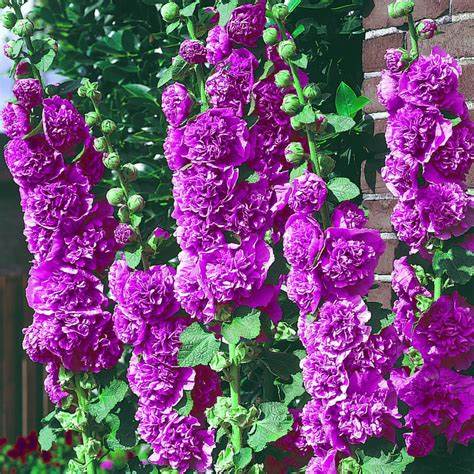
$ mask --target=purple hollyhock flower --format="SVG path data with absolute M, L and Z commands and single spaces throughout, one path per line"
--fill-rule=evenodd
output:
M 233 43 L 242 45 L 246 47 L 254 47 L 262 35 L 266 23 L 265 10 L 266 0 L 257 0 L 257 4 L 248 4 L 242 5 L 234 9 L 228 22 L 227 21 L 226 29 L 230 39 Z
M 301 315 L 305 315 L 313 313 L 317 308 L 322 295 L 322 285 L 316 271 L 309 271 L 300 269 L 296 267 L 292 267 L 287 277 L 286 284 L 287 297 L 296 304 L 300 311 Z
M 133 354 L 130 360 L 127 376 L 131 390 L 139 397 L 140 406 L 149 405 L 165 410 L 174 406 L 182 397 L 185 390 L 191 390 L 194 385 L 194 372 L 193 368 L 187 367 L 178 367 L 176 362 L 173 358 L 161 357 L 150 354 L 143 353 L 141 354 Z
M 173 194 L 175 202 L 175 209 L 172 216 L 177 219 L 184 214 L 189 213 L 195 214 L 204 220 L 209 220 L 215 223 L 223 219 L 222 213 L 224 209 L 228 204 L 238 179 L 239 173 L 237 169 L 232 167 L 218 168 L 211 167 L 206 165 L 195 164 L 177 171 L 174 175 L 172 180 L 173 186 Z
M 337 474 L 336 461 L 337 449 L 327 449 L 329 450 L 318 449 L 308 464 L 305 470 L 306 474 Z
M 474 160 L 474 124 L 469 120 L 459 124 L 453 128 L 453 133 L 449 140 L 444 145 L 434 152 L 429 162 L 424 164 L 424 169 L 423 176 L 428 182 L 441 184 L 446 181 L 452 181 L 459 184 L 463 184 Z
M 384 166 L 381 171 L 382 178 L 390 192 L 397 197 L 403 196 L 406 191 L 416 189 L 418 188 L 417 177 L 419 168 L 419 164 L 416 160 L 397 151 L 394 151 L 387 155 Z
M 31 66 L 28 62 L 24 61 L 21 61 L 17 64 L 15 72 L 15 77 L 18 78 L 22 76 L 30 76 L 32 72 L 31 70 Z
M 320 399 L 312 399 L 303 407 L 302 414 L 302 431 L 309 445 L 318 450 L 322 446 L 328 446 L 331 440 L 330 439 L 331 432 L 335 430 L 334 420 L 332 420 L 327 412 L 324 402 Z M 338 448 L 342 447 L 339 439 L 334 439 L 338 444 Z M 318 474 L 320 474 L 320 471 L 312 471 Z
M 405 61 L 403 59 L 404 53 L 401 49 L 397 49 L 391 48 L 386 51 L 385 56 L 385 61 L 387 70 L 391 73 L 394 74 L 402 72 L 405 69 L 406 65 Z
M 33 255 L 35 264 L 40 263 L 50 258 L 51 258 L 51 253 L 53 242 L 53 238 L 57 236 L 61 238 L 59 230 L 46 229 L 37 225 L 33 222 L 25 222 L 24 235 L 25 236 L 29 252 Z
M 415 313 L 418 311 L 415 305 L 415 303 L 405 298 L 398 298 L 393 304 L 393 311 L 396 317 L 393 325 L 397 332 L 400 338 L 407 341 L 411 344 L 413 334 L 413 330 L 415 319 Z
M 410 456 L 419 457 L 423 457 L 428 455 L 433 449 L 435 445 L 435 439 L 433 435 L 429 429 L 417 428 L 415 431 L 403 434 L 404 439 L 407 447 L 407 452 Z
M 250 102 L 251 93 L 254 81 L 254 72 L 258 66 L 258 62 L 254 55 L 247 49 L 243 48 L 234 51 L 224 60 L 216 65 L 215 72 L 206 80 L 206 91 L 209 97 L 210 103 L 215 107 L 224 107 L 231 108 L 239 116 L 243 115 L 244 106 Z
M 326 244 L 320 261 L 320 271 L 324 285 L 327 291 L 338 296 L 357 295 L 366 295 L 374 281 L 374 272 L 379 259 L 386 247 L 378 231 L 368 229 L 348 229 L 332 227 L 326 230 Z
M 443 295 L 436 301 L 432 305 L 415 326 L 413 338 L 413 345 L 421 354 L 425 362 L 448 367 L 453 367 L 458 370 L 468 369 L 474 360 L 474 308 L 456 292 L 450 295 Z
M 471 228 L 474 224 L 474 197 L 468 195 L 457 183 L 444 183 L 440 184 L 431 184 L 419 191 L 419 204 L 421 212 L 421 217 L 423 225 L 438 238 L 445 240 L 455 236 L 461 235 Z
M 215 65 L 221 61 L 230 54 L 231 50 L 231 46 L 229 37 L 226 31 L 222 26 L 216 26 L 208 32 L 206 43 L 206 47 L 207 53 L 206 57 L 209 64 Z
M 103 286 L 100 280 L 90 272 L 70 267 L 61 265 L 54 261 L 44 263 L 32 269 L 30 273 L 26 295 L 30 307 L 46 315 L 53 315 L 59 311 L 81 312 L 85 314 L 89 312 L 95 312 L 109 304 L 103 293 Z
M 337 205 L 332 214 L 331 221 L 333 227 L 338 227 L 352 229 L 359 229 L 364 228 L 368 220 L 366 216 L 364 211 L 358 206 L 354 203 L 349 201 L 345 201 Z
M 458 92 L 459 80 L 462 71 L 456 60 L 449 55 L 439 47 L 434 47 L 430 56 L 421 56 L 415 61 L 410 66 L 402 75 L 400 81 L 399 93 L 402 99 L 406 102 L 417 106 L 444 109 L 458 115 L 462 115 L 464 110 L 464 103 L 463 96 Z
M 407 256 L 394 260 L 393 264 L 392 281 L 392 288 L 398 297 L 413 300 L 419 295 L 430 296 L 428 290 L 421 285 L 416 275 L 413 267 L 408 263 L 408 258 Z
M 216 109 L 211 109 L 197 116 L 193 121 L 188 123 L 184 131 L 184 143 L 188 148 L 187 159 L 192 162 L 198 164 L 206 163 L 216 167 L 237 166 L 245 162 L 249 157 L 251 149 L 249 142 L 249 133 L 245 121 L 235 116 L 235 113 L 229 108 L 218 108 Z
M 416 204 L 415 195 L 408 190 L 403 199 L 396 204 L 392 213 L 391 220 L 392 225 L 399 239 L 411 247 L 411 253 L 415 253 L 421 249 L 426 241 L 427 237 L 427 228 L 422 222 L 420 211 Z
M 87 139 L 88 133 L 84 118 L 77 110 L 71 102 L 58 96 L 54 96 L 43 101 L 43 126 L 46 139 L 51 146 L 61 152 L 71 152 L 74 147 Z
M 449 443 L 461 439 L 465 445 L 473 438 L 472 425 L 474 414 L 474 379 L 469 376 L 461 375 L 449 369 L 444 368 L 429 364 L 425 364 L 416 374 L 410 377 L 402 376 L 396 371 L 392 376 L 400 399 L 409 406 L 409 413 L 405 417 L 407 427 L 417 429 L 425 427 L 435 434 L 445 434 Z
M 137 411 L 136 417 L 139 422 L 138 432 L 143 440 L 151 445 L 153 453 L 148 460 L 153 464 L 172 467 L 182 474 L 189 470 L 193 470 L 197 472 L 205 472 L 211 466 L 212 458 L 211 454 L 215 446 L 213 430 L 204 430 L 199 422 L 194 416 L 181 416 L 174 410 L 163 411 L 157 407 L 140 406 Z
M 147 324 L 140 318 L 129 314 L 122 309 L 120 305 L 118 305 L 114 308 L 113 319 L 113 325 L 115 334 L 122 343 L 136 346 L 144 340 L 147 329 Z
M 124 246 L 131 242 L 135 240 L 136 236 L 135 232 L 132 226 L 124 223 L 119 223 L 114 231 L 114 236 L 116 241 L 119 246 Z
M 179 305 L 174 296 L 173 290 L 174 278 L 176 272 L 174 268 L 164 265 L 151 266 L 148 270 L 140 270 L 132 272 L 125 283 L 121 297 L 123 300 L 123 309 L 135 317 L 140 317 L 151 323 L 174 316 L 179 309 Z
M 41 84 L 38 79 L 17 79 L 13 87 L 13 93 L 17 99 L 18 103 L 26 109 L 30 109 L 38 106 L 41 104 L 43 97 L 43 92 Z
M 45 368 L 47 375 L 45 378 L 44 383 L 45 390 L 51 402 L 56 405 L 60 406 L 63 399 L 67 397 L 69 393 L 63 390 L 59 378 L 59 364 L 55 362 L 50 362 L 46 364 Z
M 109 270 L 108 275 L 108 281 L 112 299 L 121 305 L 123 305 L 125 302 L 123 291 L 126 283 L 132 272 L 128 266 L 124 257 L 123 257 L 114 261 Z M 140 317 L 137 314 L 136 317 Z
M 29 115 L 26 109 L 19 105 L 7 103 L 1 113 L 1 119 L 3 123 L 3 132 L 10 138 L 21 138 L 31 130 Z
M 349 300 L 341 299 L 324 303 L 318 313 L 317 321 L 310 326 L 310 334 L 307 338 L 308 352 L 311 353 L 315 351 L 335 359 L 340 363 L 345 359 L 350 352 L 359 346 L 366 343 L 370 335 L 371 329 L 366 323 L 370 320 L 371 315 L 366 306 L 360 297 Z
M 397 111 L 390 119 L 387 126 L 386 137 L 389 148 L 393 151 L 397 151 L 405 155 L 411 156 L 420 162 L 428 162 L 433 154 L 437 149 L 445 144 L 452 134 L 452 125 L 450 120 L 444 118 L 440 112 L 436 109 L 431 107 L 425 109 L 421 109 L 412 105 L 408 104 Z
M 79 170 L 73 167 L 68 167 L 53 181 L 37 187 L 22 194 L 22 204 L 25 214 L 25 225 L 30 226 L 38 225 L 47 229 L 56 230 L 56 229 L 67 230 L 77 226 L 79 222 L 91 210 L 93 203 L 93 199 L 90 190 L 89 182 L 82 174 Z
M 215 308 L 209 291 L 201 280 L 198 264 L 198 257 L 187 251 L 183 251 L 178 255 L 179 260 L 174 285 L 175 296 L 182 307 L 191 317 L 208 324 L 215 316 Z
M 281 110 L 284 94 L 283 90 L 275 84 L 274 76 L 269 77 L 260 81 L 253 87 L 253 91 L 255 103 L 255 109 L 260 119 L 272 124 L 278 123 L 276 124 L 283 126 L 287 125 L 289 117 Z
M 314 398 L 321 399 L 327 406 L 331 406 L 345 398 L 349 382 L 348 375 L 343 365 L 337 359 L 317 351 L 310 354 L 301 361 L 301 366 L 303 374 L 303 380 L 306 391 Z
M 169 124 L 174 127 L 177 127 L 188 117 L 193 105 L 193 101 L 188 91 L 185 86 L 179 83 L 174 83 L 174 84 L 167 86 L 162 93 L 162 110 Z
M 303 269 L 308 269 L 314 266 L 317 258 L 323 247 L 324 243 L 324 235 L 318 222 L 307 214 L 298 213 L 292 215 L 288 220 L 285 227 L 285 232 L 283 236 L 283 252 L 286 259 L 290 265 Z
M 176 171 L 188 163 L 189 163 L 186 158 L 187 149 L 183 142 L 184 136 L 184 128 L 180 128 L 168 127 L 167 134 L 164 144 L 164 154 L 169 167 L 172 171 Z
M 252 235 L 238 244 L 224 244 L 201 254 L 199 263 L 201 274 L 201 278 L 210 293 L 218 303 L 225 303 L 243 298 L 248 298 L 263 285 L 269 268 L 274 261 L 273 250 L 266 244 L 264 240 Z
M 179 50 L 179 55 L 187 62 L 191 64 L 201 64 L 206 62 L 206 55 L 207 53 L 206 48 L 202 42 L 198 40 L 186 39 L 181 44 Z
M 324 180 L 316 174 L 306 171 L 304 174 L 298 177 L 291 182 L 288 191 L 288 205 L 294 212 L 311 213 L 320 210 L 326 200 L 327 194 L 327 188 Z
M 35 313 L 32 325 L 24 330 L 25 336 L 23 346 L 32 360 L 36 362 L 43 363 L 58 360 L 68 370 L 76 372 L 91 372 L 96 373 L 102 370 L 110 368 L 116 364 L 122 352 L 121 346 L 113 331 L 111 314 L 98 309 L 87 313 L 79 312 L 57 312 L 53 315 L 47 315 L 40 313 Z
M 393 113 L 405 104 L 398 94 L 399 79 L 396 75 L 391 73 L 387 71 L 383 71 L 381 76 L 381 80 L 377 86 L 377 97 L 380 103 L 391 113 Z
M 199 251 L 225 244 L 225 240 L 224 233 L 216 226 L 205 221 L 196 215 L 190 214 L 180 216 L 177 220 L 178 226 L 174 235 L 175 235 L 178 243 L 182 249 Z
M 156 227 L 153 232 L 154 237 L 157 237 L 155 238 L 166 240 L 170 238 L 170 233 L 164 229 L 160 228 L 161 227 Z
M 13 139 L 7 143 L 4 152 L 5 161 L 16 183 L 25 188 L 30 188 L 40 183 L 46 182 L 55 178 L 64 167 L 64 162 L 61 154 L 49 146 L 45 140 L 43 135 L 37 135 L 27 140 L 23 140 L 19 138 Z
M 79 160 L 76 165 L 87 178 L 92 186 L 99 183 L 104 175 L 105 167 L 103 163 L 103 153 L 96 151 L 93 145 L 93 138 L 89 132 L 84 144 L 84 150 Z

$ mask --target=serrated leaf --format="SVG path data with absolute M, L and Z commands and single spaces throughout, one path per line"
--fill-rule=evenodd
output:
M 93 416 L 98 423 L 102 422 L 113 409 L 119 403 L 123 400 L 128 390 L 128 384 L 124 381 L 115 379 L 99 393 L 98 401 L 89 405 L 88 410 L 91 416 Z
M 127 264 L 130 268 L 134 269 L 140 264 L 142 253 L 142 247 L 138 247 L 138 248 L 132 251 L 126 250 L 124 251 Z
M 218 24 L 221 26 L 225 26 L 229 20 L 231 16 L 232 11 L 238 6 L 238 0 L 231 0 L 227 3 L 218 2 L 216 8 L 219 14 L 219 20 Z
M 306 161 L 297 167 L 292 169 L 290 173 L 290 182 L 292 182 L 292 181 L 300 176 L 302 176 L 308 168 L 308 164 Z
M 284 394 L 284 401 L 285 405 L 289 405 L 295 398 L 299 397 L 305 393 L 305 390 L 303 386 L 302 374 L 303 373 L 299 372 L 291 376 L 291 383 L 279 385 L 282 390 Z
M 213 333 L 207 332 L 201 327 L 199 323 L 196 322 L 192 324 L 182 332 L 180 338 L 182 345 L 179 352 L 178 357 L 179 366 L 184 367 L 193 367 L 199 365 L 207 365 L 218 350 L 220 346 L 220 342 L 215 337 Z
M 335 114 L 327 114 L 326 117 L 328 122 L 334 129 L 336 133 L 341 133 L 350 130 L 356 125 L 355 121 L 351 117 L 347 117 Z
M 365 474 L 401 474 L 405 472 L 406 467 L 414 461 L 414 457 L 408 455 L 405 449 L 394 454 L 381 452 L 380 457 L 363 456 L 362 473 Z
M 328 189 L 333 193 L 339 203 L 340 202 L 350 200 L 356 198 L 360 193 L 359 187 L 347 178 L 343 177 L 338 177 L 331 180 L 327 183 Z
M 433 269 L 439 277 L 445 273 L 456 283 L 463 285 L 468 283 L 474 274 L 474 253 L 463 248 L 464 247 L 455 246 L 445 252 L 438 249 L 435 253 L 433 259 Z
M 45 425 L 40 431 L 38 437 L 38 441 L 43 451 L 49 451 L 51 448 L 53 443 L 56 441 L 57 437 L 55 431 L 49 425 Z
M 253 339 L 257 337 L 260 333 L 260 311 L 249 307 L 249 313 L 241 317 L 236 317 L 232 319 L 231 323 L 222 325 L 222 336 L 230 343 L 235 344 L 239 342 L 240 338 Z
M 167 25 L 166 30 L 165 30 L 168 35 L 172 33 L 174 31 L 181 25 L 181 21 L 177 20 L 179 21 L 176 21 Z
M 252 458 L 252 449 L 248 447 L 243 447 L 238 453 L 234 455 L 233 460 L 234 464 L 237 469 L 243 469 L 251 462 Z
M 300 122 L 306 124 L 310 124 L 314 122 L 315 122 L 316 118 L 315 112 L 310 104 L 306 104 L 300 113 L 299 113 L 294 117 Z
M 258 420 L 248 437 L 248 445 L 257 452 L 262 451 L 266 446 L 269 443 L 277 440 L 286 434 L 291 428 L 293 423 L 293 419 L 285 404 L 278 402 L 267 402 L 261 404 L 259 407 L 263 415 L 263 419 Z

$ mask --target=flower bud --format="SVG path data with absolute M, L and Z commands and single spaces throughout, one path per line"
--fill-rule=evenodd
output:
M 171 67 L 171 72 L 172 78 L 174 81 L 183 79 L 187 75 L 190 70 L 191 66 L 185 59 L 178 55 L 173 60 Z
M 8 41 L 10 42 L 5 43 L 3 49 L 4 54 L 7 58 L 12 59 L 16 59 L 14 58 L 19 57 L 14 54 L 14 47 L 13 49 L 14 43 L 13 41 Z
M 283 101 L 281 106 L 281 110 L 287 114 L 291 116 L 295 115 L 301 110 L 302 106 L 296 94 L 288 94 L 284 96 Z
M 290 121 L 292 129 L 296 131 L 301 130 L 304 128 L 305 124 L 295 117 L 291 117 Z
M 124 202 L 125 194 L 122 188 L 117 187 L 115 188 L 111 188 L 106 194 L 106 198 L 110 205 L 116 206 Z
M 15 25 L 17 21 L 17 18 L 14 12 L 10 11 L 7 11 L 2 14 L 1 18 L 1 22 L 2 26 L 9 30 L 11 30 Z
M 168 2 L 162 6 L 160 12 L 162 17 L 165 22 L 170 23 L 174 22 L 179 16 L 179 11 L 180 11 L 179 7 L 176 3 L 172 2 Z
M 293 82 L 292 77 L 290 72 L 286 70 L 281 70 L 275 74 L 275 81 L 276 85 L 280 88 L 286 88 L 291 86 Z
M 6 0 L 0 0 L 0 9 L 2 8 L 6 8 L 4 7 L 8 6 L 8 4 Z
M 103 137 L 99 137 L 94 139 L 94 148 L 99 152 L 103 152 L 107 150 L 107 142 L 105 138 Z
M 96 112 L 92 111 L 87 113 L 86 112 L 85 119 L 86 123 L 89 127 L 93 127 L 94 126 L 98 123 L 100 119 L 100 115 Z
M 107 120 L 102 121 L 101 126 L 101 131 L 105 134 L 111 134 L 115 132 L 117 128 L 116 123 L 113 121 L 109 119 L 105 119 Z
M 299 165 L 304 162 L 305 156 L 305 150 L 300 142 L 291 142 L 285 149 L 285 158 L 288 163 L 295 165 Z
M 11 28 L 12 32 L 20 37 L 24 37 L 29 36 L 33 33 L 34 29 L 34 25 L 33 24 L 30 20 L 26 19 L 22 19 L 17 21 L 16 22 L 12 29 Z
M 124 179 L 128 182 L 132 182 L 136 180 L 138 175 L 138 171 L 136 167 L 136 166 L 131 163 L 127 163 L 122 166 L 121 171 Z
M 124 246 L 136 240 L 137 235 L 131 225 L 124 223 L 120 223 L 116 228 L 114 232 L 114 236 L 116 241 L 119 245 Z
M 436 33 L 438 28 L 436 22 L 430 19 L 425 19 L 427 20 L 423 20 L 418 23 L 416 29 L 418 34 L 420 38 L 425 39 L 431 39 Z
M 355 458 L 351 457 L 346 457 L 340 461 L 338 468 L 338 472 L 341 474 L 359 474 L 363 471 L 360 465 Z
M 278 41 L 278 32 L 275 27 L 271 27 L 266 29 L 263 31 L 263 39 L 266 45 L 273 45 L 277 43 Z
M 120 222 L 124 223 L 129 222 L 130 218 L 130 214 L 128 208 L 125 206 L 123 206 L 118 209 L 117 214 L 120 221 Z
M 315 84 L 313 83 L 309 83 L 303 90 L 304 97 L 308 100 L 311 101 L 317 100 L 321 95 L 321 91 L 319 87 Z
M 113 153 L 108 153 L 104 155 L 103 159 L 103 163 L 107 169 L 115 170 L 119 168 L 120 166 L 120 156 L 115 152 L 111 152 Z
M 288 60 L 292 58 L 296 55 L 297 50 L 296 45 L 293 40 L 284 40 L 279 43 L 278 48 L 278 53 L 280 57 L 284 60 Z
M 82 85 L 78 88 L 77 92 L 78 96 L 82 98 L 86 97 L 87 93 L 86 87 Z
M 145 204 L 145 202 L 142 196 L 137 194 L 133 194 L 135 195 L 130 196 L 128 200 L 127 201 L 127 206 L 129 210 L 133 213 L 135 213 L 140 212 L 143 208 Z
M 272 13 L 273 17 L 277 20 L 284 21 L 287 17 L 289 14 L 288 6 L 283 3 L 278 3 L 272 6 Z
M 396 1 L 388 5 L 388 13 L 390 17 L 394 19 L 403 17 L 408 15 L 413 12 L 414 8 L 414 1 L 410 0 L 396 0 Z
M 226 354 L 222 352 L 216 352 L 212 358 L 209 365 L 211 369 L 217 372 L 221 371 L 226 368 L 230 366 L 230 362 Z

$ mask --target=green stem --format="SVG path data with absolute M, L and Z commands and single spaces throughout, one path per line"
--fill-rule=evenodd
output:
M 78 406 L 85 414 L 87 410 L 87 405 L 88 399 L 87 395 L 80 385 L 80 377 L 78 374 L 75 378 L 75 389 L 77 396 L 78 402 Z M 88 454 L 86 449 L 84 449 L 82 459 L 78 460 L 87 467 L 87 474 L 96 474 L 95 464 L 95 459 Z M 88 446 L 89 437 L 85 428 L 82 431 L 82 442 L 84 447 Z
M 230 392 L 231 398 L 232 408 L 238 408 L 240 404 L 240 373 L 239 366 L 234 363 L 236 351 L 236 344 L 229 343 L 229 357 L 231 362 L 231 366 L 229 371 L 230 375 Z M 232 428 L 231 442 L 234 448 L 234 452 L 237 453 L 241 450 L 242 446 L 242 435 L 241 428 L 237 425 L 233 423 Z
M 434 280 L 434 293 L 433 297 L 434 301 L 436 301 L 441 297 L 442 291 L 442 287 L 443 283 L 442 278 L 441 276 L 436 276 Z
M 411 51 L 410 50 L 412 60 L 417 59 L 419 55 L 418 36 L 418 34 L 415 27 L 413 16 L 414 15 L 410 14 L 408 16 L 408 23 L 410 39 L 410 43 Z

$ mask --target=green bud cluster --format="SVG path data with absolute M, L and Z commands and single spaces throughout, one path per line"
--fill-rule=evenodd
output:
M 287 114 L 291 116 L 293 116 L 297 114 L 301 111 L 302 107 L 302 106 L 296 94 L 288 94 L 284 96 L 283 101 L 281 106 L 281 110 Z
M 122 166 L 121 171 L 124 180 L 129 183 L 134 181 L 137 179 L 138 175 L 138 171 L 136 167 L 136 166 L 131 163 L 127 163 Z
M 288 6 L 283 3 L 278 3 L 272 6 L 272 14 L 275 20 L 284 21 L 285 21 L 289 14 Z
M 273 45 L 277 43 L 278 41 L 278 32 L 275 28 L 271 27 L 266 29 L 263 32 L 263 39 L 266 45 Z
M 176 3 L 172 2 L 168 2 L 162 6 L 160 12 L 162 17 L 165 22 L 170 23 L 174 22 L 178 19 L 180 10 L 178 5 Z
M 117 128 L 117 126 L 115 122 L 109 119 L 105 119 L 101 124 L 101 130 L 104 134 L 109 135 L 115 132 Z
M 113 206 L 117 206 L 124 203 L 125 199 L 125 194 L 122 188 L 116 187 L 114 187 L 107 191 L 106 196 L 107 202 Z
M 142 196 L 138 194 L 133 194 L 135 195 L 130 196 L 127 201 L 127 206 L 131 213 L 137 213 L 139 212 L 144 208 L 145 202 Z
M 91 82 L 88 78 L 84 78 L 81 83 L 81 85 L 78 89 L 78 95 L 81 97 L 86 97 L 97 103 L 101 100 L 102 96 L 98 88 L 98 82 Z
M 408 15 L 412 13 L 414 9 L 415 4 L 413 0 L 396 0 L 396 1 L 388 5 L 388 13 L 390 17 L 394 19 L 403 17 Z
M 0 9 L 3 8 L 5 8 L 9 4 L 7 0 L 0 0 Z
M 275 74 L 275 84 L 280 88 L 287 88 L 291 86 L 292 86 L 293 82 L 292 77 L 290 72 L 286 70 L 281 70 Z
M 311 83 L 304 87 L 303 92 L 305 98 L 310 101 L 314 101 L 320 98 L 321 96 L 321 91 L 319 87 L 315 84 Z
M 281 58 L 286 61 L 290 60 L 290 59 L 294 58 L 297 52 L 297 48 L 295 42 L 292 40 L 284 40 L 279 43 L 278 48 L 278 53 Z
M 108 169 L 115 170 L 119 169 L 121 162 L 120 157 L 117 152 L 112 152 L 104 155 L 103 159 L 103 163 L 106 168 Z
M 98 124 L 100 120 L 100 115 L 96 112 L 93 111 L 86 113 L 85 118 L 86 124 L 90 127 L 92 127 Z
M 290 142 L 285 149 L 285 158 L 287 162 L 293 165 L 299 165 L 303 163 L 305 159 L 305 151 L 302 144 L 299 142 Z
M 107 140 L 104 138 L 106 137 L 98 137 L 94 139 L 94 148 L 99 152 L 105 152 L 107 149 Z

